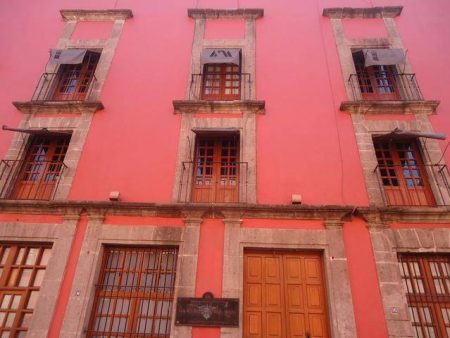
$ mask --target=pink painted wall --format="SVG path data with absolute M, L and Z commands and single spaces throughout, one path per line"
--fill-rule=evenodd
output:
M 198 257 L 196 283 L 195 297 L 201 297 L 206 292 L 212 292 L 215 297 L 220 298 L 222 295 L 223 258 L 224 244 L 224 222 L 220 219 L 205 219 L 201 225 L 200 230 L 200 235 L 198 249 Z M 192 338 L 220 338 L 220 328 L 215 328 L 193 327 L 192 332 Z
M 257 117 L 257 198 L 259 203 L 288 204 L 292 193 L 302 193 L 305 204 L 346 204 L 367 205 L 367 198 L 350 117 L 338 109 L 340 102 L 346 99 L 340 67 L 329 19 L 320 16 L 324 7 L 347 6 L 393 5 L 389 0 L 343 0 L 338 2 L 329 0 L 299 1 L 238 0 L 158 1 L 105 0 L 95 1 L 79 0 L 75 6 L 79 8 L 131 8 L 135 16 L 126 22 L 101 97 L 106 108 L 95 115 L 80 161 L 70 195 L 71 200 L 107 200 L 110 191 L 120 190 L 124 201 L 170 202 L 174 179 L 180 120 L 173 112 L 172 99 L 183 99 L 188 79 L 194 24 L 193 20 L 187 17 L 187 8 L 236 8 L 255 7 L 264 8 L 265 16 L 257 21 L 256 68 L 257 98 L 266 101 L 266 115 Z M 10 102 L 29 100 L 48 58 L 48 50 L 54 47 L 65 26 L 58 12 L 62 8 L 74 8 L 69 0 L 56 2 L 48 0 L 37 4 L 18 0 L 5 6 L 0 15 L 0 39 L 4 56 L 0 64 L 0 104 L 2 125 L 17 126 L 22 116 Z M 446 50 L 450 50 L 450 40 L 442 37 L 450 35 L 448 1 L 436 0 L 431 3 L 417 0 L 399 0 L 395 5 L 405 5 L 402 15 L 395 20 L 426 99 L 441 99 L 441 105 L 432 120 L 437 131 L 450 133 L 449 95 L 446 82 L 450 75 Z M 232 21 L 207 23 L 206 38 L 239 37 L 243 35 L 244 24 Z M 385 35 L 384 28 L 377 19 L 346 22 L 345 29 L 350 36 L 363 35 L 374 37 Z M 72 38 L 106 38 L 109 25 L 104 22 L 79 24 Z M 4 156 L 12 137 L 12 133 L 0 131 L 0 157 Z M 447 140 L 440 143 L 443 149 Z M 450 160 L 450 151 L 445 158 Z
M 403 15 L 394 19 L 425 98 L 441 100 L 437 114 L 431 117 L 435 131 L 450 133 L 450 107 L 448 54 L 450 50 L 450 1 L 397 0 L 393 5 L 392 0 L 317 0 L 303 1 L 281 0 L 212 0 L 154 1 L 118 0 L 39 1 L 15 0 L 3 6 L 0 12 L 0 40 L 2 44 L 2 57 L 0 63 L 0 123 L 16 128 L 23 116 L 10 102 L 29 100 L 48 59 L 48 50 L 55 46 L 65 26 L 59 15 L 60 8 L 108 9 L 113 8 L 131 8 L 135 16 L 126 22 L 101 95 L 105 110 L 96 113 L 82 154 L 70 194 L 70 200 L 107 200 L 110 191 L 119 190 L 124 201 L 170 203 L 174 179 L 180 120 L 173 112 L 172 99 L 183 99 L 188 81 L 194 25 L 193 20 L 187 17 L 187 8 L 264 8 L 265 16 L 257 21 L 256 66 L 257 99 L 266 100 L 266 114 L 257 118 L 257 198 L 259 203 L 289 204 L 292 193 L 301 193 L 305 204 L 342 204 L 367 205 L 368 201 L 351 120 L 347 114 L 339 111 L 339 105 L 346 97 L 341 70 L 329 19 L 321 16 L 323 7 L 404 5 Z M 372 252 L 367 232 L 361 220 L 344 226 L 344 231 L 358 331 L 361 337 L 385 337 L 386 333 Z M 220 296 L 223 258 L 223 224 L 216 220 L 209 220 L 202 224 L 199 251 L 197 296 L 208 290 Z M 83 218 L 79 224 L 54 317 L 50 336 L 57 336 L 64 313 L 87 221 Z M 384 28 L 376 21 L 357 20 L 345 25 L 346 33 L 355 37 L 366 35 L 372 37 L 385 36 Z M 207 24 L 206 38 L 242 37 L 243 24 L 234 22 Z M 72 38 L 106 38 L 108 23 L 96 23 L 82 23 L 76 30 Z M 243 227 L 322 228 L 322 224 L 247 220 Z M 183 226 L 180 220 L 131 219 L 109 218 L 111 223 L 151 225 L 154 221 L 169 226 Z M 2 217 L 2 221 L 61 222 L 61 218 L 46 217 L 21 218 L 11 215 Z M 12 133 L 0 131 L 0 158 L 4 158 L 12 138 Z M 194 337 L 218 337 L 218 329 L 194 329 Z M 450 150 L 445 157 L 450 164 Z M 442 150 L 448 141 L 441 141 Z M 411 119 L 400 115 L 399 119 Z
M 369 232 L 363 220 L 356 219 L 352 222 L 348 222 L 344 224 L 344 240 L 347 259 L 355 318 L 358 337 L 371 338 L 388 337 L 384 311 L 379 287 L 378 278 Z

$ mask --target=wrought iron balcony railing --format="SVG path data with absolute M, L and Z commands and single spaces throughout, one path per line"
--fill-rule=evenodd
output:
M 189 89 L 189 100 L 209 100 L 222 101 L 245 100 L 250 100 L 252 97 L 251 87 L 252 89 L 251 75 L 248 73 L 226 73 L 224 74 L 192 74 Z
M 179 185 L 179 194 L 178 198 L 179 202 L 220 203 L 246 203 L 248 192 L 248 162 L 230 162 L 226 161 L 222 162 L 196 161 L 186 161 L 182 163 L 182 170 Z
M 18 160 L 2 160 L 0 163 L 0 199 L 14 199 L 37 200 L 48 200 L 53 199 L 57 190 L 63 174 L 67 167 L 63 162 L 42 161 L 26 162 Z
M 389 72 L 380 71 L 373 75 L 369 76 L 366 74 L 351 74 L 348 81 L 351 88 L 354 101 L 367 100 L 400 101 L 420 101 L 424 100 L 416 79 L 415 74 L 393 74 Z
M 31 100 L 35 102 L 50 101 L 84 101 L 88 100 L 92 92 L 92 90 L 97 80 L 95 75 L 91 74 L 88 76 L 74 72 L 68 75 L 59 73 L 43 73 L 41 76 Z
M 378 178 L 379 187 L 387 206 L 447 206 L 450 199 L 450 191 L 449 172 L 446 164 L 422 165 L 417 164 L 413 166 L 391 165 L 387 166 L 383 165 L 377 165 L 374 170 Z

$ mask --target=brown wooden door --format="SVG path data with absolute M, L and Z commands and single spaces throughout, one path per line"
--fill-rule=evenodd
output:
M 435 201 L 428 181 L 426 172 L 417 144 L 414 140 L 405 140 L 401 141 L 390 140 L 386 141 L 374 142 L 382 182 L 384 187 L 386 198 L 389 205 L 428 206 L 435 206 Z
M 320 253 L 303 253 L 283 251 L 259 252 L 245 252 L 244 265 L 244 338 L 322 338 L 329 337 L 322 263 L 322 259 Z
M 198 137 L 196 147 L 196 152 L 194 166 L 194 174 L 192 192 L 192 202 L 239 202 L 239 168 L 238 137 L 234 135 L 233 136 L 215 137 Z
M 12 195 L 12 199 L 32 199 L 47 200 L 52 197 L 55 187 L 59 182 L 61 173 L 64 165 L 63 161 L 69 144 L 70 137 L 36 136 L 33 139 L 18 177 Z
M 61 65 L 61 68 L 58 82 L 52 99 L 58 101 L 61 100 L 84 100 L 86 97 L 93 80 L 95 71 L 100 55 L 97 53 L 91 52 L 87 52 L 82 64 L 71 64 Z
M 241 75 L 239 66 L 232 64 L 206 64 L 204 67 L 202 90 L 202 99 L 207 100 L 239 100 L 241 97 L 240 93 L 241 83 Z

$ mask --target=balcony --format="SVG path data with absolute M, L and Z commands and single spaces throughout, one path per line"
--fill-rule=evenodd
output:
M 58 71 L 54 72 L 46 72 L 42 74 L 40 78 L 30 101 L 20 102 L 13 102 L 14 106 L 21 111 L 25 113 L 43 112 L 48 113 L 68 113 L 93 112 L 104 108 L 101 102 L 97 100 L 94 89 L 98 87 L 97 83 L 97 79 L 94 74 L 98 55 L 92 53 L 87 55 L 89 60 L 81 64 L 69 65 L 61 65 Z M 90 57 L 91 54 L 95 56 Z
M 195 113 L 200 112 L 213 113 L 219 111 L 247 111 L 255 113 L 263 113 L 265 108 L 265 101 L 256 100 L 252 91 L 253 84 L 251 74 L 247 73 L 240 73 L 206 74 L 200 73 L 198 74 L 192 74 L 189 84 L 188 94 L 186 100 L 174 100 L 173 105 L 176 112 L 183 113 Z
M 249 100 L 252 98 L 251 87 L 251 77 L 249 73 L 226 73 L 222 74 L 192 74 L 189 89 L 189 93 L 188 100 L 226 101 L 245 100 Z
M 380 190 L 382 194 L 385 204 L 388 206 L 427 207 L 448 206 L 450 199 L 450 191 L 449 172 L 447 166 L 443 164 L 426 165 L 417 163 L 414 165 L 377 165 L 373 171 L 377 176 Z
M 363 100 L 371 100 L 414 101 L 423 101 L 423 97 L 414 74 L 393 74 L 389 72 L 378 71 L 374 76 L 362 76 L 358 74 L 351 74 L 349 78 L 349 84 L 352 90 L 353 99 L 354 101 Z
M 434 113 L 440 101 L 430 100 L 425 100 L 418 85 L 415 74 L 397 74 L 380 68 L 376 71 L 354 74 L 350 74 L 348 81 L 348 86 L 351 91 L 351 97 L 352 101 L 343 101 L 340 107 L 340 111 L 347 111 L 353 113 L 377 113 L 381 114 L 400 113 Z
M 178 202 L 209 203 L 246 203 L 248 192 L 248 162 L 234 162 L 184 161 L 182 164 L 182 172 L 180 176 Z
M 67 77 L 62 76 L 58 73 L 43 73 L 41 76 L 31 100 L 32 102 L 55 101 L 88 101 L 91 95 L 93 87 L 97 81 L 95 75 L 88 76 L 84 76 L 74 73 Z
M 53 199 L 55 195 L 62 177 L 67 167 L 63 162 L 45 161 L 26 162 L 19 160 L 2 160 L 0 163 L 0 199 L 40 200 L 49 200 Z

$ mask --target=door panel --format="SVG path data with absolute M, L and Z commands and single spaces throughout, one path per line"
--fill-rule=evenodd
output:
M 300 337 L 305 338 L 307 333 L 314 337 L 329 337 L 327 320 L 321 255 L 317 253 L 298 253 L 278 251 L 272 252 L 251 252 L 245 254 L 244 265 L 244 337 L 258 337 L 262 338 L 269 337 L 292 338 Z

